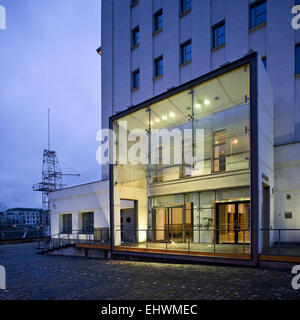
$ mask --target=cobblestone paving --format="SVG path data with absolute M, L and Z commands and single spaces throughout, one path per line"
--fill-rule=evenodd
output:
M 186 299 L 270 299 L 274 300 L 285 299 L 300 299 L 300 291 L 291 289 L 291 273 L 286 271 L 216 266 L 164 264 L 152 263 L 86 259 L 82 258 L 40 255 L 35 254 L 35 244 L 20 244 L 0 246 L 0 264 L 5 266 L 7 274 L 7 291 L 0 290 L 0 299 L 106 299 L 145 299 L 149 300 Z

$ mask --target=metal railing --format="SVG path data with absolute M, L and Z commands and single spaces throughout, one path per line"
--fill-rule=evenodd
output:
M 267 255 L 290 256 L 300 256 L 300 229 L 296 228 L 292 229 L 282 228 L 266 228 L 260 230 L 261 253 Z
M 0 233 L 0 241 L 3 240 L 12 240 L 31 239 L 37 239 L 43 236 L 43 230 L 35 229 L 25 229 L 20 230 L 16 229 L 18 230 L 1 230 Z
M 62 233 L 55 234 L 50 237 L 46 237 L 42 239 L 39 239 L 38 252 L 41 253 L 46 251 L 58 249 L 70 246 L 77 244 L 88 244 L 101 246 L 105 246 L 110 245 L 110 235 L 109 228 L 95 228 L 89 232 L 86 232 L 86 230 L 74 230 L 70 233 L 66 234 L 61 232 Z
M 250 247 L 250 241 L 247 239 L 250 238 L 250 229 L 227 229 L 222 228 L 216 229 L 198 228 L 192 227 L 194 228 L 171 228 L 161 229 L 149 228 L 147 229 L 115 230 L 115 246 L 119 246 L 137 248 L 153 249 L 174 250 L 192 252 L 235 253 L 242 254 L 248 254 Z M 220 232 L 231 232 L 227 235 L 227 239 L 224 239 L 224 234 L 220 234 Z M 223 236 L 222 241 L 220 238 Z

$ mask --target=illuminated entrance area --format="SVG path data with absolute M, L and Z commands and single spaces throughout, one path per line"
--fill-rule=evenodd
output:
M 259 209 L 258 166 L 265 162 L 269 167 L 269 162 L 263 158 L 258 164 L 257 157 L 258 128 L 256 121 L 257 96 L 254 100 L 257 74 L 251 71 L 253 59 L 258 58 L 254 56 L 239 61 L 236 65 L 227 66 L 215 72 L 174 89 L 111 117 L 109 126 L 114 132 L 114 143 L 113 162 L 110 166 L 111 215 L 112 252 L 134 251 L 143 254 L 171 254 L 203 256 L 207 257 L 251 260 L 258 250 L 258 236 L 251 228 L 258 225 Z M 134 218 L 127 219 L 131 211 L 122 209 L 122 199 L 130 199 L 135 202 Z
M 216 204 L 216 212 L 217 216 L 216 218 L 217 224 L 216 229 L 218 230 L 217 235 L 217 243 L 240 244 L 250 244 L 250 202 L 236 202 L 234 203 L 220 203 Z
M 154 224 L 153 237 L 153 241 L 158 242 L 181 243 L 185 243 L 188 241 L 192 241 L 193 237 L 193 220 L 192 213 L 193 215 L 192 206 L 191 202 L 177 206 L 173 206 L 153 208 L 153 218 Z

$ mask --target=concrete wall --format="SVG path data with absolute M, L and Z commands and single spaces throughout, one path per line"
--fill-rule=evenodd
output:
M 271 191 L 270 194 L 270 226 L 274 226 L 274 195 L 271 190 L 274 190 L 274 128 L 273 124 L 274 118 L 273 90 L 271 82 L 265 69 L 263 64 L 259 59 L 258 64 L 258 159 L 259 157 L 258 169 L 259 207 L 258 215 L 259 219 L 258 222 L 259 230 L 263 228 L 262 224 L 263 218 L 262 206 L 263 198 L 263 185 L 269 187 Z M 259 231 L 259 242 L 258 240 L 259 248 L 259 252 L 261 251 L 262 237 L 262 233 Z M 271 245 L 273 242 L 273 234 L 271 234 Z
M 276 220 L 276 225 L 280 228 L 286 229 L 299 228 L 300 224 L 300 216 L 299 212 L 300 204 L 300 178 L 296 179 L 295 177 L 299 177 L 300 163 L 300 144 L 288 144 L 290 145 L 285 145 L 275 148 L 275 172 L 276 194 L 275 203 L 277 222 Z M 281 232 L 281 240 L 285 242 L 300 242 L 300 231 Z M 292 218 L 287 219 L 284 214 L 289 212 L 292 213 Z
M 61 232 L 61 226 L 62 214 L 72 214 L 72 230 L 79 230 L 81 226 L 80 215 L 84 212 L 94 212 L 94 228 L 103 227 L 109 227 L 109 185 L 108 180 L 105 180 L 64 189 L 50 193 L 49 196 L 51 215 L 51 235 L 55 235 Z
M 114 113 L 125 109 L 129 106 L 137 104 L 165 91 L 172 86 L 177 86 L 214 69 L 227 62 L 239 59 L 251 50 L 258 51 L 261 57 L 267 56 L 267 70 L 274 89 L 275 117 L 275 144 L 281 143 L 292 142 L 300 139 L 300 111 L 295 108 L 299 103 L 300 95 L 297 89 L 300 85 L 300 79 L 294 79 L 294 66 L 295 44 L 300 41 L 300 31 L 293 30 L 291 26 L 291 9 L 294 4 L 294 0 L 267 0 L 267 24 L 249 33 L 248 24 L 249 4 L 255 1 L 243 0 L 213 0 L 193 1 L 191 12 L 179 18 L 179 1 L 173 0 L 156 0 L 140 1 L 134 8 L 130 9 L 130 0 L 102 0 L 102 47 L 103 51 L 102 60 L 102 98 L 103 128 L 108 126 L 107 118 Z M 218 50 L 211 50 L 211 26 L 224 19 L 226 20 L 226 45 Z M 179 49 L 180 43 L 192 38 L 192 63 L 180 68 L 179 61 Z M 160 55 L 164 55 L 164 76 L 158 80 L 153 80 L 153 59 Z M 153 29 L 152 14 L 160 8 L 163 8 L 163 31 L 156 35 L 152 34 Z M 135 68 L 140 68 L 141 76 L 141 85 L 139 90 L 131 92 L 130 87 L 130 74 Z M 130 50 L 131 29 L 138 25 L 140 26 L 140 46 L 134 50 Z

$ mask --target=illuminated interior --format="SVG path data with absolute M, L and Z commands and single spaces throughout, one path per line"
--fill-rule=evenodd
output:
M 227 245 L 229 251 L 238 252 L 237 246 L 241 246 L 242 253 L 249 253 L 250 235 L 250 101 L 249 66 L 248 64 L 183 91 L 118 119 L 113 122 L 113 128 L 117 139 L 114 163 L 114 246 L 135 246 L 143 248 L 157 248 L 200 251 L 211 250 Z M 124 226 L 124 220 L 121 224 L 122 200 L 135 201 L 135 219 L 130 218 L 124 235 L 121 230 Z M 171 135 L 170 144 L 165 146 L 157 131 L 162 129 L 176 130 L 182 134 L 179 138 Z M 184 150 L 199 150 L 203 149 L 203 158 L 190 163 L 186 161 Z M 123 141 L 119 137 L 119 133 L 125 130 L 130 138 L 125 149 Z M 198 139 L 195 133 L 198 128 L 203 130 L 203 139 Z M 163 163 L 165 150 L 169 152 L 170 158 L 167 163 Z M 140 138 L 137 129 L 144 130 L 146 135 L 144 140 Z M 192 136 L 186 139 L 184 129 L 190 129 Z M 124 159 L 134 159 L 135 163 L 124 163 Z M 159 143 L 154 146 L 154 139 Z M 134 239 L 131 244 L 128 239 Z

